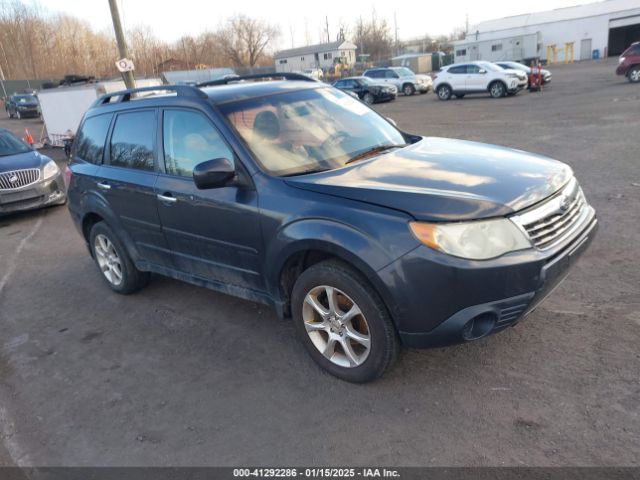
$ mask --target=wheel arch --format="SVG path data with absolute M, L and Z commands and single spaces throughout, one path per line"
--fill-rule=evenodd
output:
M 499 78 L 491 81 L 488 85 L 486 90 L 489 92 L 491 91 L 491 86 L 498 82 L 502 84 L 505 90 L 505 94 L 508 90 L 508 89 L 507 85 L 504 80 L 503 80 Z
M 123 227 L 121 222 L 118 218 L 112 211 L 104 199 L 96 195 L 89 195 L 83 199 L 82 206 L 81 229 L 86 242 L 89 244 L 91 228 L 97 223 L 101 221 L 105 222 L 116 234 L 126 249 L 134 263 L 140 260 L 140 256 L 133 240 Z
M 392 294 L 376 272 L 393 260 L 382 249 L 364 235 L 350 227 L 332 222 L 317 223 L 306 221 L 304 226 L 298 225 L 284 235 L 279 235 L 267 252 L 267 258 L 273 258 L 267 268 L 266 277 L 268 287 L 280 316 L 286 317 L 290 316 L 290 297 L 295 281 L 302 272 L 315 264 L 328 259 L 337 259 L 352 268 L 366 279 L 382 300 L 392 318 L 397 309 Z M 288 241 L 283 245 L 279 240 L 284 238 Z M 304 236 L 295 234 L 306 231 Z M 278 252 L 270 256 L 269 252 Z M 319 233 L 324 231 L 325 235 Z

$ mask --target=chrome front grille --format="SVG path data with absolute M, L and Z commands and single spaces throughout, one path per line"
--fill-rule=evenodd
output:
M 40 169 L 36 168 L 26 169 L 4 172 L 0 173 L 0 191 L 5 190 L 13 190 L 29 186 L 36 183 L 40 180 Z
M 565 239 L 570 237 L 579 231 L 583 225 L 593 214 L 593 210 L 587 203 L 582 190 L 574 178 L 557 194 L 541 205 L 517 215 L 511 218 L 527 233 L 533 245 L 540 250 L 551 248 Z

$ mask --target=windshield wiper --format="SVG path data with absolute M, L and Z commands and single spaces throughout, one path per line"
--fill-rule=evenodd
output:
M 313 168 L 315 169 L 310 169 L 292 173 L 283 175 L 279 175 L 282 177 L 287 177 L 303 175 L 317 173 L 325 172 L 332 169 L 328 168 Z
M 348 160 L 345 165 L 353 162 L 384 151 L 394 148 L 400 148 L 408 146 L 410 144 L 393 144 L 389 145 L 385 145 L 373 147 L 358 154 Z

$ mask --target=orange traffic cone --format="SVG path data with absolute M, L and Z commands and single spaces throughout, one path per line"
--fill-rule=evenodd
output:
M 34 142 L 32 135 L 29 133 L 28 129 L 25 128 L 25 132 L 24 141 L 31 146 L 33 146 Z

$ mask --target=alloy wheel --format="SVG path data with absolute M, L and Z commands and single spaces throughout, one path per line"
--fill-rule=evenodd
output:
M 440 99 L 445 100 L 449 98 L 450 96 L 450 92 L 448 87 L 444 86 L 442 87 L 440 87 L 437 92 Z
M 497 98 L 502 97 L 504 94 L 504 88 L 502 84 L 497 82 L 491 86 L 491 92 L 490 92 L 492 97 Z
M 640 69 L 635 69 L 631 71 L 629 77 L 631 81 L 632 82 L 637 83 L 635 82 L 640 82 Z
M 96 259 L 99 267 L 106 279 L 114 286 L 119 286 L 123 280 L 123 270 L 121 260 L 112 242 L 104 234 L 99 234 L 95 237 L 94 244 L 94 250 L 96 255 Z
M 313 344 L 322 355 L 334 364 L 346 368 L 353 368 L 361 365 L 368 357 L 371 346 L 371 334 L 366 318 L 357 304 L 344 292 L 334 287 L 324 285 L 315 287 L 309 291 L 305 297 L 302 314 L 305 329 Z

